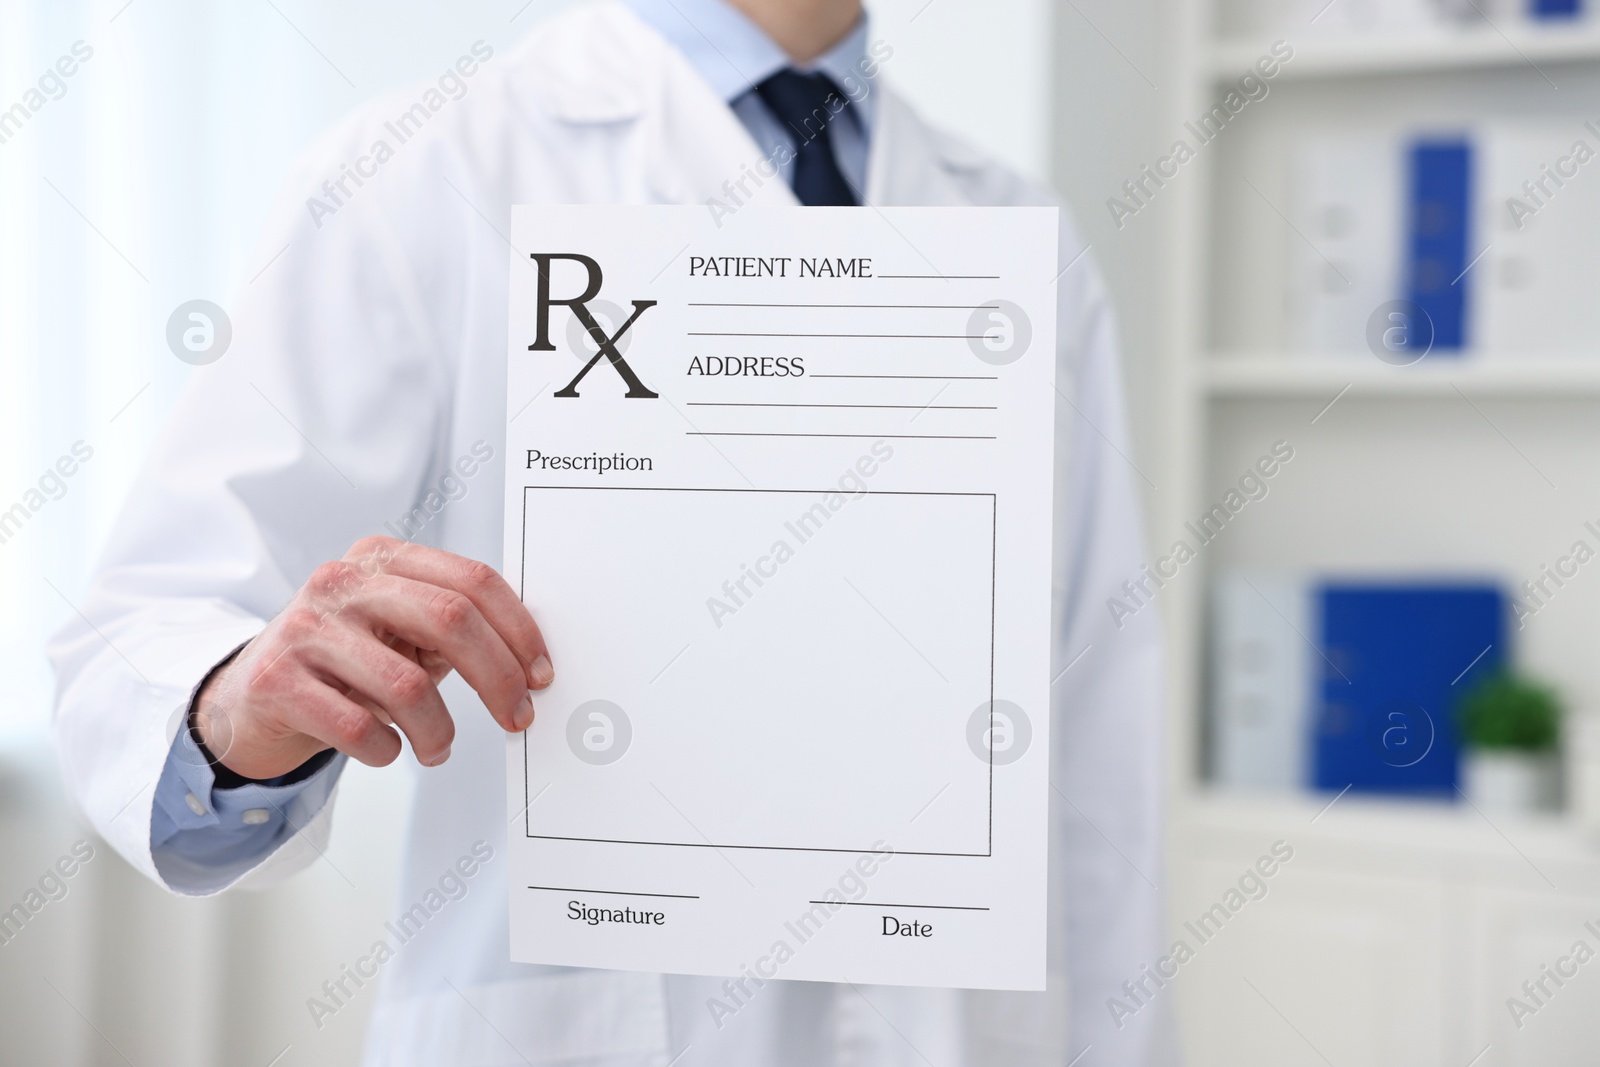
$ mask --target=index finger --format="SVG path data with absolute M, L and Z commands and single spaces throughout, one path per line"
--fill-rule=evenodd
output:
M 524 669 L 530 688 L 541 689 L 552 683 L 554 674 L 545 637 L 524 604 L 500 574 L 488 564 L 438 549 L 385 537 L 368 537 L 354 544 L 344 561 L 360 567 L 364 574 L 384 573 L 454 590 L 466 596 L 503 640 Z

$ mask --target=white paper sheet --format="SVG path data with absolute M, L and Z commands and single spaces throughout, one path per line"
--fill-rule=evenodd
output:
M 1044 988 L 1057 216 L 1047 208 L 752 208 L 718 220 L 704 207 L 515 207 L 512 229 L 505 571 L 548 635 L 558 680 L 536 699 L 537 724 L 507 746 L 513 961 L 735 977 L 729 1011 L 773 978 L 1005 989 Z

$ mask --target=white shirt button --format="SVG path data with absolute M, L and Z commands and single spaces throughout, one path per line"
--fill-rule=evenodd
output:
M 242 820 L 245 825 L 252 826 L 266 824 L 269 820 L 270 814 L 267 809 L 258 808 L 245 810 L 242 814 Z
M 204 805 L 192 791 L 185 795 L 185 801 L 187 805 L 194 814 L 198 816 L 202 816 L 207 814 L 207 810 Z

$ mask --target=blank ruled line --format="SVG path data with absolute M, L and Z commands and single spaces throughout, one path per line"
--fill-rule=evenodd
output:
M 952 335 L 849 333 L 799 333 L 777 332 L 732 332 L 690 331 L 685 336 L 716 337 L 750 337 L 838 339 L 842 338 L 873 339 L 942 339 L 985 340 L 989 339 L 989 334 L 969 335 Z
M 916 279 L 939 280 L 998 280 L 1000 276 L 996 275 L 959 275 L 937 274 L 895 274 L 891 275 L 875 275 L 882 279 Z
M 998 376 L 958 376 L 936 375 L 905 375 L 883 374 L 879 375 L 865 374 L 811 374 L 811 378 L 848 379 L 880 379 L 933 380 L 998 380 Z
M 579 893 L 649 897 L 680 899 L 700 899 L 699 895 L 645 892 L 631 892 L 597 889 L 581 889 L 566 887 L 557 887 L 530 885 L 527 889 L 573 893 Z
M 741 437 L 837 438 L 890 439 L 959 440 L 997 440 L 994 435 L 923 435 L 877 434 L 812 433 L 742 432 L 716 432 L 690 431 L 685 434 L 692 436 Z
M 902 909 L 927 909 L 950 910 L 990 911 L 988 907 L 928 904 L 884 903 L 865 901 L 835 901 L 809 900 L 809 904 L 840 904 L 848 906 L 857 906 L 887 909 L 891 908 Z
M 936 405 L 896 404 L 846 404 L 812 403 L 748 402 L 686 402 L 688 406 L 779 408 L 865 409 L 916 410 L 998 410 L 996 405 Z
M 998 305 L 991 304 L 975 305 L 911 304 L 841 303 L 793 303 L 777 302 L 773 303 L 751 302 L 688 302 L 687 306 L 699 307 L 818 308 L 908 309 L 931 309 L 968 310 L 997 309 Z

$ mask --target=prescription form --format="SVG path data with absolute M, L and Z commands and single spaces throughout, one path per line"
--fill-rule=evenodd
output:
M 515 207 L 511 218 L 505 572 L 549 638 L 557 680 L 536 698 L 536 724 L 507 745 L 511 959 L 524 962 L 736 977 L 746 993 L 775 978 L 1036 991 L 1045 985 L 1049 694 L 1057 215 L 1054 208 L 755 208 L 717 216 L 702 206 Z

